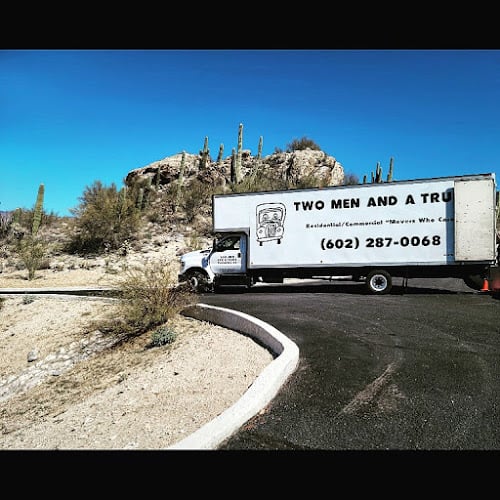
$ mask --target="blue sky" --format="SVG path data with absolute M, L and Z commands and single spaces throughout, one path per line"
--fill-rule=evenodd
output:
M 243 147 L 256 155 L 260 135 L 263 139 L 263 156 L 273 153 L 276 147 L 283 149 L 294 139 L 309 137 L 360 180 L 380 163 L 386 176 L 391 156 L 394 160 L 394 177 L 400 180 L 494 172 L 500 184 L 500 50 L 206 50 L 97 50 L 0 50 L 0 210 L 33 207 L 40 182 L 45 184 L 44 210 L 63 216 L 70 215 L 70 209 L 76 207 L 85 188 L 97 180 L 120 187 L 129 171 L 183 151 L 196 154 L 203 148 L 205 135 L 214 161 L 222 142 L 226 157 L 237 144 L 238 126 L 243 123 Z

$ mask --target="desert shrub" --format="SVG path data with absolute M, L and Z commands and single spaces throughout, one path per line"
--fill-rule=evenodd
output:
M 80 199 L 80 204 L 71 211 L 75 218 L 74 225 L 74 231 L 67 249 L 71 253 L 77 252 L 88 253 L 98 253 L 107 249 L 114 250 L 119 248 L 127 240 L 133 238 L 140 224 L 140 211 L 137 207 L 137 190 L 133 188 L 118 190 L 114 182 L 109 186 L 105 186 L 99 181 L 95 181 L 92 185 L 86 187 Z
M 28 272 L 28 280 L 33 280 L 37 270 L 42 268 L 44 263 L 47 261 L 46 256 L 46 244 L 42 238 L 36 236 L 28 235 L 18 241 L 17 246 L 17 250 L 20 257 Z
M 343 186 L 344 185 L 356 185 L 360 183 L 359 178 L 356 174 L 352 173 L 346 173 L 344 176 Z
M 177 338 L 177 333 L 168 326 L 164 325 L 154 330 L 151 336 L 151 341 L 148 347 L 158 347 L 173 343 Z
M 244 177 L 241 182 L 237 184 L 233 184 L 230 186 L 231 192 L 236 193 L 282 190 L 290 188 L 285 180 L 274 176 L 267 175 L 263 172 L 253 177 L 251 176 Z
M 314 174 L 310 174 L 301 177 L 295 182 L 289 188 L 297 189 L 314 188 L 325 187 L 328 185 L 328 181 L 325 177 L 323 179 L 313 175 Z
M 303 138 L 298 139 L 294 139 L 289 143 L 288 143 L 286 148 L 286 152 L 292 152 L 298 150 L 303 150 L 307 149 L 316 150 L 321 150 L 320 146 L 316 142 L 309 138 L 305 136 L 301 137 Z
M 196 295 L 186 286 L 177 284 L 177 277 L 178 265 L 171 262 L 159 260 L 146 263 L 145 265 L 128 268 L 121 276 L 117 277 L 116 286 L 118 300 L 118 311 L 113 313 L 113 319 L 106 319 L 95 326 L 102 331 L 112 333 L 123 333 L 127 335 L 139 335 L 164 324 L 186 306 L 196 301 Z
M 6 237 L 9 233 L 11 229 L 13 220 L 12 215 L 12 213 L 0 213 L 0 239 L 2 239 Z
M 186 216 L 188 222 L 192 221 L 202 208 L 210 205 L 211 197 L 213 190 L 210 185 L 198 179 L 194 179 L 191 183 L 182 190 L 181 207 L 184 209 Z
M 33 295 L 25 294 L 23 296 L 23 301 L 22 301 L 24 305 L 27 305 L 32 303 L 35 301 L 35 297 Z
M 0 309 L 1 311 L 4 305 L 5 299 L 4 297 L 0 297 Z

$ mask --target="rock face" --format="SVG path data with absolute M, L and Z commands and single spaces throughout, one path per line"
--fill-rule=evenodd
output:
M 344 178 L 344 168 L 335 158 L 322 151 L 307 149 L 290 152 L 277 153 L 261 158 L 252 156 L 249 150 L 242 150 L 240 174 L 242 180 L 251 175 L 257 177 L 262 176 L 291 185 L 297 185 L 301 180 L 306 179 L 324 186 L 331 186 L 343 184 Z M 231 156 L 227 157 L 219 162 L 214 162 L 209 158 L 204 167 L 201 151 L 198 155 L 185 153 L 183 180 L 187 185 L 195 179 L 207 182 L 214 186 L 224 186 L 234 181 L 235 171 L 234 167 L 235 159 Z M 151 183 L 160 186 L 166 186 L 179 178 L 182 159 L 182 152 L 129 172 L 125 179 L 125 183 L 130 186 L 137 182 L 142 183 Z

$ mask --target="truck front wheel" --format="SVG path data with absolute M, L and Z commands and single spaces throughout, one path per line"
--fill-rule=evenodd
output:
M 367 289 L 369 293 L 374 294 L 380 295 L 389 293 L 392 287 L 392 278 L 390 274 L 384 270 L 373 270 L 367 275 L 365 284 Z
M 210 290 L 210 286 L 208 282 L 208 275 L 202 271 L 193 271 L 189 274 L 188 279 L 188 283 L 191 290 L 197 293 L 205 292 Z

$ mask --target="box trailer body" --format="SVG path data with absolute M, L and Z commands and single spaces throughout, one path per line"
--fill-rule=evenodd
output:
M 286 278 L 309 278 L 319 276 L 349 276 L 355 280 L 364 280 L 370 293 L 388 293 L 392 285 L 392 277 L 456 277 L 464 279 L 467 284 L 475 287 L 482 278 L 487 278 L 489 268 L 497 263 L 496 200 L 495 174 L 473 175 L 318 188 L 216 195 L 212 197 L 213 232 L 219 236 L 211 248 L 182 256 L 179 281 L 190 280 L 194 288 L 202 287 L 215 289 L 225 284 L 243 284 L 249 286 L 260 281 L 277 283 Z

